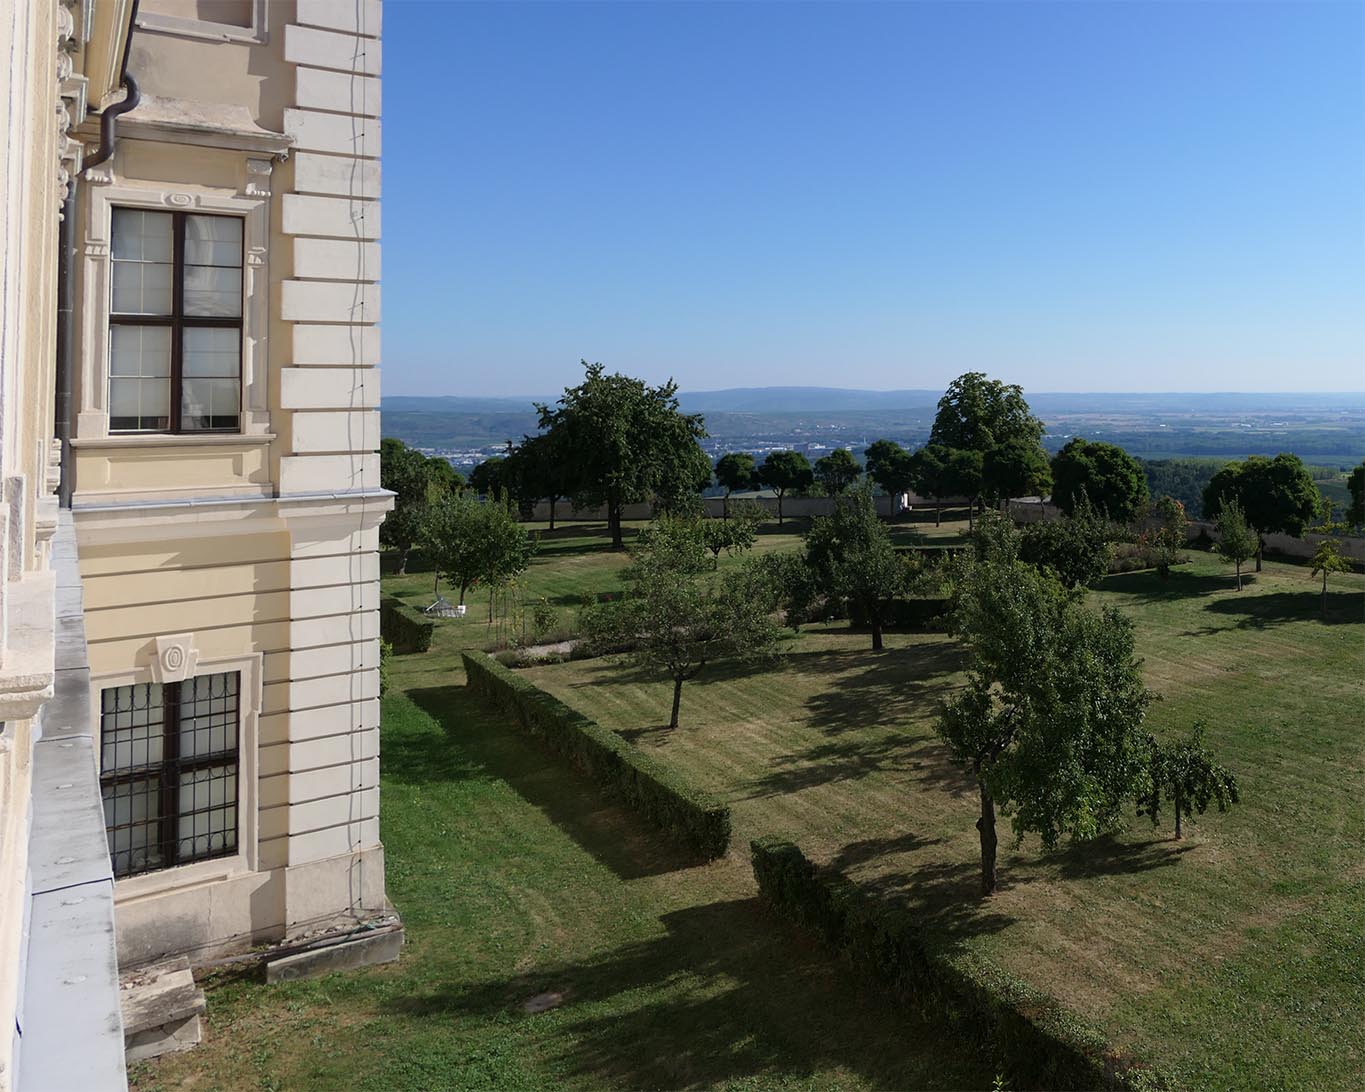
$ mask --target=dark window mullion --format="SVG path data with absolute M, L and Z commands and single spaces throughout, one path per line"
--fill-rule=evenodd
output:
M 180 683 L 168 683 L 163 689 L 164 715 L 163 762 L 161 770 L 161 838 L 166 859 L 163 867 L 170 867 L 179 863 L 179 847 L 178 828 L 179 824 L 180 710 Z
M 184 258 L 186 214 L 177 211 L 173 216 L 173 247 L 171 379 L 170 431 L 176 433 L 181 432 L 181 418 L 185 263 Z

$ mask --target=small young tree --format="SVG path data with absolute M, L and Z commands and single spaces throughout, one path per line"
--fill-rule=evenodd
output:
M 741 554 L 752 548 L 756 541 L 756 533 L 755 524 L 748 519 L 738 518 L 729 520 L 708 518 L 700 521 L 700 530 L 703 543 L 713 557 L 713 568 L 718 567 L 719 554 L 723 551 L 727 551 L 733 555 Z
M 429 458 L 395 438 L 387 437 L 381 441 L 380 456 L 381 487 L 395 492 L 394 506 L 380 527 L 381 542 L 398 550 L 397 575 L 404 575 L 411 550 L 419 542 L 428 505 L 453 491 L 440 485 L 447 477 L 442 467 L 458 478 L 445 460 Z
M 459 604 L 464 605 L 467 590 L 481 580 L 496 589 L 527 568 L 537 545 L 513 515 L 505 499 L 482 503 L 467 494 L 444 497 L 428 508 L 422 529 L 421 546 L 433 560 L 435 569 L 434 593 L 439 592 L 439 580 L 443 578 L 459 590 Z
M 800 492 L 810 488 L 813 483 L 813 473 L 805 455 L 791 450 L 769 452 L 758 470 L 759 481 L 774 491 L 778 501 L 778 522 L 780 527 L 783 522 L 783 499 L 788 492 Z
M 782 610 L 786 624 L 795 630 L 810 620 L 819 595 L 816 577 L 803 553 L 794 550 L 762 555 L 753 560 L 768 580 L 778 607 Z
M 814 475 L 829 496 L 838 496 L 844 493 L 855 484 L 861 475 L 861 468 L 849 449 L 839 448 L 817 461 L 814 468 Z
M 1168 495 L 1164 495 L 1150 505 L 1149 516 L 1158 520 L 1159 524 L 1149 535 L 1150 553 L 1159 577 L 1164 580 L 1169 577 L 1170 567 L 1179 560 L 1179 551 L 1185 546 L 1187 521 L 1183 503 Z
M 1008 503 L 1011 498 L 1034 495 L 1043 496 L 1052 486 L 1052 476 L 1049 461 L 1045 451 L 1039 442 L 1033 439 L 1013 439 L 992 448 L 985 453 L 982 470 L 984 487 L 987 493 L 1001 503 L 1002 509 L 1008 511 Z
M 1219 538 L 1217 549 L 1221 556 L 1234 563 L 1236 571 L 1236 591 L 1242 591 L 1241 565 L 1256 555 L 1259 547 L 1259 534 L 1249 524 L 1238 501 L 1231 498 L 1224 501 L 1218 516 L 1216 526 Z
M 716 464 L 714 472 L 716 480 L 726 490 L 723 506 L 723 517 L 729 519 L 729 501 L 732 493 L 753 488 L 756 484 L 756 463 L 753 455 L 746 452 L 734 452 L 723 455 Z
M 1311 576 L 1315 579 L 1320 573 L 1322 577 L 1321 610 L 1323 619 L 1327 618 L 1327 595 L 1329 574 L 1336 572 L 1350 572 L 1351 562 L 1340 554 L 1338 543 L 1335 539 L 1325 538 L 1319 543 L 1313 556 Z
M 725 657 L 752 659 L 769 653 L 776 642 L 777 628 L 769 616 L 775 605 L 771 585 L 754 566 L 746 564 L 721 576 L 709 574 L 699 529 L 695 523 L 666 520 L 642 534 L 624 576 L 628 587 L 623 599 L 598 605 L 584 614 L 583 627 L 590 644 L 602 650 L 628 649 L 623 655 L 632 662 L 665 671 L 674 684 L 669 728 L 678 728 L 682 686 L 715 660 Z
M 959 586 L 955 623 L 972 656 L 967 684 L 946 706 L 935 727 L 955 758 L 973 773 L 980 797 L 979 831 L 982 892 L 991 895 L 997 888 L 996 808 L 1010 814 L 1016 836 L 1036 832 L 1050 849 L 1064 833 L 1084 840 L 1117 828 L 1124 800 L 1142 788 L 1148 771 L 1148 738 L 1141 728 L 1150 696 L 1143 686 L 1130 621 L 1110 607 L 1098 612 L 1085 607 L 1080 594 L 1066 591 L 1052 576 L 1019 561 L 967 561 Z
M 854 492 L 848 502 L 837 506 L 832 515 L 815 519 L 805 538 L 807 560 L 827 596 L 849 602 L 867 620 L 871 630 L 873 651 L 883 649 L 883 630 L 889 618 L 892 600 L 905 590 L 910 574 L 906 560 L 896 552 L 885 525 L 879 520 L 869 491 L 864 487 Z
M 1236 777 L 1215 760 L 1212 753 L 1203 744 L 1204 723 L 1196 721 L 1189 737 L 1169 745 L 1151 741 L 1150 792 L 1139 798 L 1138 815 L 1150 815 L 1154 827 L 1158 824 L 1163 793 L 1171 803 L 1175 818 L 1175 840 L 1183 838 L 1183 820 L 1205 813 L 1211 803 L 1216 803 L 1221 813 L 1240 801 Z

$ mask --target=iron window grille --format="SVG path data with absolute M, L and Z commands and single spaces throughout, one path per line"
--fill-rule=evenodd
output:
M 238 840 L 239 673 L 231 672 L 194 677 L 182 683 L 142 684 L 105 688 L 101 694 L 101 784 L 108 841 L 115 876 L 123 877 L 235 854 Z
M 116 207 L 112 210 L 109 378 L 109 428 L 115 432 L 145 431 L 179 433 L 236 432 L 240 430 L 244 278 L 243 257 L 243 220 L 239 217 Z

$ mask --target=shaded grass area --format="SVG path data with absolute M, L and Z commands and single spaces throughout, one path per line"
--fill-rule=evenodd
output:
M 863 636 L 821 626 L 790 643 L 794 653 L 767 670 L 717 669 L 686 685 L 681 730 L 660 730 L 670 697 L 666 682 L 604 660 L 533 668 L 536 681 L 605 725 L 627 732 L 732 804 L 737 837 L 783 836 L 889 897 L 900 899 L 952 941 L 971 946 L 1093 1019 L 1119 1044 L 1173 1072 L 1191 1087 L 1356 1088 L 1365 1076 L 1364 905 L 1358 895 L 1365 870 L 1365 577 L 1340 577 L 1324 625 L 1314 584 L 1301 567 L 1270 563 L 1242 593 L 1234 592 L 1230 567 L 1199 553 L 1164 583 L 1149 571 L 1108 578 L 1094 595 L 1134 617 L 1147 683 L 1161 695 L 1149 718 L 1158 734 L 1183 733 L 1197 717 L 1208 721 L 1208 740 L 1239 777 L 1244 801 L 1229 814 L 1204 816 L 1181 844 L 1142 820 L 1117 837 L 1044 855 L 1034 840 L 1002 845 L 1003 892 L 985 904 L 976 899 L 975 792 L 932 735 L 932 717 L 958 680 L 956 646 L 944 636 L 893 634 L 883 655 L 867 653 Z
M 430 654 L 398 659 L 398 682 L 411 688 L 384 699 L 382 813 L 389 893 L 405 920 L 409 943 L 399 964 L 278 987 L 221 977 L 209 992 L 206 1043 L 190 1053 L 134 1067 L 136 1088 L 312 1089 L 775 1088 L 985 1088 L 991 1080 L 933 1026 L 888 1006 L 883 996 L 852 981 L 842 964 L 766 913 L 755 898 L 746 862 L 737 857 L 691 868 L 672 843 L 644 827 L 472 699 L 450 662 Z M 538 1014 L 525 1011 L 529 998 L 558 994 L 558 1005 Z

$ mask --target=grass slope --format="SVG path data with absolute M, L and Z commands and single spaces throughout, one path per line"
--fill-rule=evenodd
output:
M 746 862 L 736 857 L 701 868 L 684 866 L 675 850 L 470 698 L 452 660 L 436 653 L 399 659 L 396 680 L 409 691 L 390 694 L 384 701 L 382 811 L 389 893 L 405 919 L 409 943 L 399 964 L 278 987 L 221 977 L 209 992 L 206 1042 L 197 1050 L 133 1068 L 137 1089 L 574 1089 L 667 1087 L 756 1089 L 981 1088 L 991 1082 L 933 1027 L 888 1007 L 881 996 L 854 983 L 842 964 L 767 914 L 754 896 Z M 549 990 L 564 994 L 560 1007 L 537 1015 L 523 1011 L 526 1000 Z
M 975 793 L 931 734 L 936 706 L 956 683 L 960 656 L 955 642 L 937 635 L 892 635 L 886 654 L 872 655 L 865 635 L 819 628 L 791 642 L 791 654 L 770 669 L 717 669 L 686 685 L 681 730 L 663 730 L 667 683 L 604 660 L 534 668 L 536 681 L 591 716 L 657 751 L 733 804 L 737 837 L 780 834 L 912 907 L 946 936 L 982 951 L 1096 1020 L 1116 1041 L 1172 1070 L 1190 1087 L 1356 1088 L 1365 1076 L 1365 806 L 1365 739 L 1360 728 L 1365 696 L 1365 577 L 1338 579 L 1325 624 L 1306 569 L 1272 563 L 1239 595 L 1219 560 L 1199 554 L 1166 584 L 1147 572 L 1109 578 L 1095 595 L 1134 616 L 1148 684 L 1163 696 L 1149 719 L 1158 732 L 1184 732 L 1196 717 L 1208 720 L 1210 741 L 1241 781 L 1244 802 L 1227 815 L 1206 815 L 1180 844 L 1141 820 L 1124 836 L 1044 856 L 1030 840 L 1002 855 L 1003 892 L 983 905 L 976 897 Z

